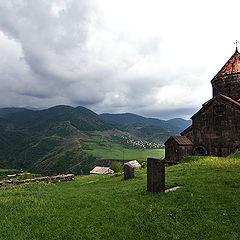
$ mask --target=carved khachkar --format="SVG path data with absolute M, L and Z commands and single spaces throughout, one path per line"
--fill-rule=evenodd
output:
M 134 167 L 127 163 L 125 164 L 124 165 L 124 180 L 128 180 L 129 179 L 134 178 Z
M 161 158 L 148 158 L 147 161 L 147 189 L 148 191 L 153 193 L 164 192 L 165 190 L 165 160 Z

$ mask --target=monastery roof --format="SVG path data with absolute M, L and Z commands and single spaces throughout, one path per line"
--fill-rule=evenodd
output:
M 189 145 L 193 145 L 193 143 L 185 136 L 171 136 L 167 141 L 171 139 L 174 139 L 177 143 L 179 145 L 186 145 L 184 146 Z
M 89 172 L 92 174 L 109 174 L 114 173 L 114 171 L 108 167 L 103 167 L 97 166 Z
M 184 135 L 187 133 L 191 132 L 193 128 L 193 126 L 191 125 L 179 134 Z
M 213 98 L 211 99 L 206 102 L 202 104 L 202 106 L 206 106 L 212 102 L 213 100 Z
M 229 97 L 222 94 L 220 94 L 216 97 L 220 97 L 224 100 L 230 103 L 231 105 L 232 103 L 235 107 L 240 108 L 240 101 L 236 101 Z M 205 108 L 206 110 L 206 106 L 207 107 L 216 99 L 214 98 L 213 98 L 209 100 L 203 104 L 201 109 L 190 118 L 192 119 L 198 115 L 200 113 L 204 111 Z
M 236 47 L 236 51 L 216 75 L 213 79 L 214 81 L 214 79 L 228 75 L 239 73 L 240 73 L 240 53 L 239 53 L 237 48 Z
M 220 95 L 227 100 L 235 105 L 239 106 L 240 108 L 240 102 L 238 101 L 236 101 L 229 97 L 221 94 Z
M 238 101 L 236 101 L 229 97 L 222 94 L 219 94 L 219 95 L 222 99 L 226 100 L 231 103 L 239 107 L 240 107 L 240 102 Z M 214 101 L 214 98 L 213 98 L 209 100 L 202 105 L 204 107 L 208 106 L 208 105 Z

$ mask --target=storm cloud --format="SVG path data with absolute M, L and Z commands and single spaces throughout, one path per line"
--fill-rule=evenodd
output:
M 89 108 L 99 113 L 108 112 L 114 113 L 131 112 L 146 116 L 167 119 L 173 117 L 182 117 L 189 118 L 201 105 L 211 97 L 211 88 L 210 81 L 234 51 L 233 41 L 240 35 L 236 32 L 234 24 L 237 8 L 233 9 L 232 6 L 240 5 L 237 1 L 229 1 L 228 6 L 222 1 L 203 1 L 196 3 L 186 0 L 180 2 L 176 0 L 170 2 L 150 0 L 137 1 L 101 0 L 9 0 L 0 2 L 0 50 L 2 56 L 0 60 L 0 107 L 7 107 L 11 106 L 20 107 L 28 106 L 35 107 L 48 107 L 61 104 L 76 106 L 81 105 Z M 219 39 L 220 31 L 226 27 L 228 34 L 223 34 Z M 223 13 L 225 19 L 231 16 L 231 26 L 222 17 Z

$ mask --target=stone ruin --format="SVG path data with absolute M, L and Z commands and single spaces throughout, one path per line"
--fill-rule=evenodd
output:
M 65 174 L 61 175 L 50 177 L 49 176 L 37 178 L 22 180 L 14 179 L 2 181 L 0 181 L 0 187 L 9 186 L 18 185 L 26 183 L 37 182 L 58 182 L 73 181 L 74 179 L 74 174 L 70 174 L 64 175 Z

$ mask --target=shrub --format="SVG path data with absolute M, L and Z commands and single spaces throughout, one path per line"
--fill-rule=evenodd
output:
M 124 167 L 122 167 L 124 166 L 119 163 L 115 162 L 113 162 L 110 166 L 111 169 L 115 172 L 123 172 Z
M 142 169 L 143 168 L 147 167 L 147 161 L 143 160 L 138 160 L 138 161 L 141 165 Z

